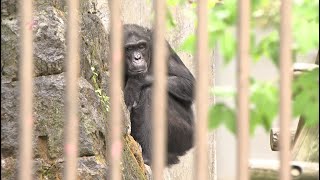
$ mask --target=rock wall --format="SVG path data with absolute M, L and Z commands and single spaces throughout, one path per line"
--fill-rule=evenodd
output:
M 34 60 L 34 119 L 33 150 L 34 164 L 33 173 L 34 179 L 62 179 L 63 164 L 64 96 L 65 92 L 64 63 L 66 56 L 66 5 L 64 1 L 57 0 L 53 1 L 39 1 L 34 2 L 33 34 Z M 108 105 L 108 73 L 109 46 L 108 35 L 96 11 L 97 2 L 93 0 L 82 0 L 80 8 L 81 24 L 80 36 L 81 42 L 81 73 L 79 81 L 79 117 L 80 123 L 79 146 L 78 179 L 109 179 L 110 175 L 109 169 L 109 163 L 106 150 L 110 141 L 108 120 L 109 116 Z M 17 12 L 17 0 L 3 0 L 1 4 L 1 119 L 1 179 L 17 179 L 17 162 L 19 130 L 19 80 L 18 76 L 19 56 L 19 16 Z M 130 121 L 123 102 L 124 124 L 123 136 L 124 144 L 122 168 L 123 179 L 146 179 L 146 172 L 142 161 L 141 152 L 137 144 L 130 135 Z M 101 90 L 100 95 L 96 90 Z

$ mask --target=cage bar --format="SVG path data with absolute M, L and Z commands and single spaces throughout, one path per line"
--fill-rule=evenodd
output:
M 64 141 L 64 155 L 65 159 L 64 168 L 64 179 L 71 180 L 75 180 L 77 175 L 77 164 L 78 152 L 79 130 L 78 104 L 78 98 L 79 94 L 78 89 L 78 82 L 80 65 L 79 60 L 79 50 L 80 46 L 79 41 L 79 16 L 78 12 L 79 8 L 79 1 L 71 0 L 67 1 L 68 11 L 67 38 L 67 56 L 65 64 L 66 66 L 66 72 L 65 76 L 66 80 L 65 106 L 65 118 Z
M 33 122 L 33 93 L 32 89 L 33 85 L 33 48 L 32 44 L 33 38 L 32 30 L 33 24 L 32 13 L 33 9 L 32 4 L 32 0 L 26 0 L 20 2 L 20 12 L 21 22 L 20 26 L 21 38 L 21 50 L 19 71 L 20 93 L 20 123 L 19 152 L 19 173 L 18 178 L 21 180 L 32 180 L 32 159 L 33 155 L 32 146 Z
M 111 65 L 111 124 L 111 147 L 110 151 L 106 151 L 111 153 L 109 157 L 111 158 L 111 175 L 112 180 L 121 180 L 121 170 L 120 166 L 122 154 L 122 139 L 121 132 L 122 126 L 121 103 L 121 93 L 123 68 L 123 45 L 122 24 L 120 18 L 121 17 L 120 10 L 121 1 L 109 1 L 111 4 Z
M 291 50 L 291 0 L 282 0 L 280 10 L 280 53 L 280 162 L 280 176 L 279 176 L 281 180 L 291 180 L 290 171 L 290 165 L 289 163 L 291 158 L 290 153 L 291 155 L 290 148 L 290 132 L 291 110 L 291 87 L 292 73 Z
M 248 170 L 249 138 L 249 75 L 250 71 L 249 66 L 250 56 L 249 58 L 250 26 L 250 0 L 242 0 L 238 2 L 238 22 L 237 26 L 238 46 L 237 53 L 238 57 L 237 62 L 237 73 L 238 71 L 237 80 L 237 86 L 238 90 L 237 101 L 237 139 L 238 137 L 237 146 L 238 149 L 237 154 L 237 177 L 241 180 L 249 180 Z
M 163 170 L 166 162 L 167 140 L 167 121 L 166 117 L 167 109 L 167 52 L 165 38 L 165 28 L 166 6 L 166 2 L 161 0 L 157 0 L 155 3 L 155 19 L 154 32 L 153 36 L 155 40 L 154 42 L 153 49 L 154 54 L 153 69 L 157 69 L 154 73 L 155 80 L 152 89 L 153 100 L 152 101 L 152 133 L 152 168 L 153 178 L 156 180 L 163 180 Z
M 208 143 L 207 130 L 208 111 L 209 95 L 209 71 L 210 67 L 208 49 L 208 16 L 207 18 L 208 10 L 208 4 L 207 0 L 199 0 L 197 10 L 198 17 L 197 38 L 197 49 L 196 53 L 197 71 L 195 91 L 196 97 L 196 116 L 195 143 L 194 141 L 196 151 L 195 158 L 195 179 L 201 179 L 203 180 L 208 179 L 208 148 L 207 141 Z

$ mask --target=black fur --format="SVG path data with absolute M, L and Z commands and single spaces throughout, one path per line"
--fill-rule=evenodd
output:
M 132 131 L 132 135 L 137 142 L 141 145 L 143 153 L 143 158 L 146 164 L 151 165 L 151 147 L 152 149 L 151 136 L 152 132 L 151 127 L 151 111 L 152 99 L 151 88 L 153 80 L 152 69 L 152 30 L 136 25 L 128 24 L 124 26 L 124 38 L 125 52 L 124 56 L 125 60 L 125 76 L 124 89 L 125 101 L 130 113 Z M 192 105 L 194 99 L 193 95 L 194 77 L 167 42 L 169 51 L 168 62 L 168 107 L 167 112 L 168 128 L 167 165 L 177 164 L 179 161 L 178 157 L 182 155 L 193 146 L 193 135 L 194 127 Z M 131 45 L 142 41 L 146 42 L 146 47 L 139 49 L 139 45 L 133 46 Z M 133 58 L 134 54 L 138 54 L 143 56 L 141 59 L 137 60 Z M 127 44 L 131 44 L 130 48 L 128 48 Z

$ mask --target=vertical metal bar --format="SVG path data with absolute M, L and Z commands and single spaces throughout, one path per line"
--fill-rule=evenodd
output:
M 121 133 L 122 125 L 121 106 L 120 102 L 121 98 L 121 93 L 123 68 L 123 59 L 122 61 L 123 53 L 122 26 L 120 18 L 121 17 L 120 10 L 120 1 L 108 1 L 111 2 L 111 48 L 112 52 L 111 65 L 111 149 L 110 154 L 111 152 L 111 158 L 112 180 L 120 180 L 121 178 L 120 164 L 122 152 L 122 144 Z
M 78 12 L 79 6 L 79 0 L 68 0 L 68 13 L 67 36 L 67 58 L 65 63 L 66 67 L 66 72 L 65 76 L 66 80 L 65 108 L 65 122 L 66 122 L 64 134 L 65 134 L 64 141 L 65 139 L 64 150 L 65 161 L 64 168 L 64 179 L 71 180 L 76 179 L 77 169 L 78 145 L 79 128 L 78 105 L 78 83 L 80 63 L 79 62 L 79 50 L 80 46 L 79 41 L 79 16 Z
M 238 2 L 238 29 L 238 57 L 237 66 L 238 70 L 237 83 L 238 90 L 237 103 L 237 133 L 238 137 L 237 170 L 237 177 L 241 180 L 249 180 L 248 168 L 249 134 L 249 72 L 250 74 L 249 65 L 249 49 L 250 35 L 249 31 L 250 25 L 250 0 L 242 0 Z
M 20 65 L 19 69 L 20 71 L 19 75 L 20 85 L 20 133 L 19 141 L 20 139 L 19 154 L 19 180 L 32 180 L 32 144 L 33 122 L 33 95 L 32 91 L 33 83 L 32 77 L 33 73 L 33 51 L 32 42 L 33 38 L 32 29 L 33 22 L 32 17 L 32 11 L 33 9 L 32 4 L 32 0 L 26 0 L 20 2 L 21 24 L 20 23 L 21 31 L 21 46 Z
M 153 50 L 154 54 L 153 69 L 157 69 L 154 71 L 155 81 L 153 86 L 152 115 L 153 120 L 152 125 L 153 130 L 152 139 L 153 144 L 152 149 L 152 164 L 153 176 L 155 180 L 163 180 L 163 171 L 166 161 L 166 153 L 167 147 L 166 143 L 167 121 L 166 117 L 167 107 L 167 51 L 165 39 L 165 25 L 166 6 L 166 1 L 161 0 L 157 0 L 155 6 L 155 13 L 156 11 L 155 22 L 154 40 Z
M 281 163 L 280 172 L 280 180 L 291 180 L 290 171 L 290 167 L 289 162 L 291 157 L 290 154 L 290 131 L 289 126 L 290 128 L 291 114 L 291 86 L 292 74 L 291 49 L 291 0 L 281 0 L 281 6 L 280 10 L 281 14 L 280 21 L 280 159 Z
M 195 161 L 196 170 L 195 175 L 196 175 L 195 179 L 199 179 L 203 180 L 208 179 L 208 147 L 207 143 L 208 141 L 207 132 L 207 128 L 209 95 L 209 73 L 210 65 L 209 61 L 208 44 L 208 30 L 207 23 L 208 19 L 207 14 L 208 14 L 207 5 L 207 0 L 198 0 L 198 6 L 197 10 L 198 16 L 197 39 L 197 47 L 196 60 L 197 64 L 196 89 L 196 123 L 195 144 L 196 148 Z

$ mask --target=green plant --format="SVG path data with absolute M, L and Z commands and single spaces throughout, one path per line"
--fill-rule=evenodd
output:
M 99 86 L 97 80 L 97 79 L 99 75 L 96 71 L 95 67 L 92 66 L 91 68 L 93 75 L 91 78 L 94 85 L 95 92 L 100 99 L 102 103 L 102 104 L 106 110 L 108 113 L 110 109 L 110 103 L 109 99 L 110 99 L 103 91 Z
M 280 4 L 280 0 L 274 1 L 265 0 L 255 1 L 251 1 L 251 44 L 250 53 L 253 61 L 256 62 L 263 58 L 269 58 L 278 68 L 279 54 L 279 37 L 280 17 L 279 12 Z M 209 1 L 208 10 L 208 21 L 209 48 L 213 48 L 217 44 L 220 48 L 226 65 L 233 60 L 236 53 L 236 38 L 237 0 L 220 1 L 216 1 Z M 313 50 L 318 48 L 319 40 L 319 1 L 295 0 L 293 3 L 293 21 L 292 25 L 293 41 L 292 45 L 293 61 L 297 61 L 297 54 L 305 54 Z M 261 126 L 266 130 L 269 130 L 273 121 L 278 114 L 278 101 L 279 97 L 277 84 L 276 82 L 258 81 L 251 77 L 250 90 L 250 134 L 253 135 L 256 127 Z M 304 117 L 307 125 L 315 125 L 319 123 L 319 114 L 318 110 L 319 104 L 319 76 L 318 78 L 319 70 L 315 70 L 304 73 L 299 77 L 293 81 L 292 91 L 295 95 L 293 97 L 293 114 L 295 117 L 300 115 Z M 236 133 L 235 109 L 222 102 L 210 107 L 209 114 L 209 129 L 217 128 L 220 125 L 225 125 L 231 132 Z M 229 88 L 215 87 L 213 93 L 216 97 L 231 98 L 235 101 L 236 91 Z M 194 34 L 187 37 L 181 45 L 179 49 L 187 52 L 194 53 L 196 38 Z M 184 3 L 191 3 L 184 0 L 166 0 L 169 8 L 167 19 L 171 27 L 175 25 L 170 6 L 182 5 Z M 192 3 L 193 11 L 190 11 L 191 16 L 196 17 L 196 3 Z M 257 37 L 262 31 L 264 35 L 261 37 Z M 196 24 L 198 19 L 194 18 Z

